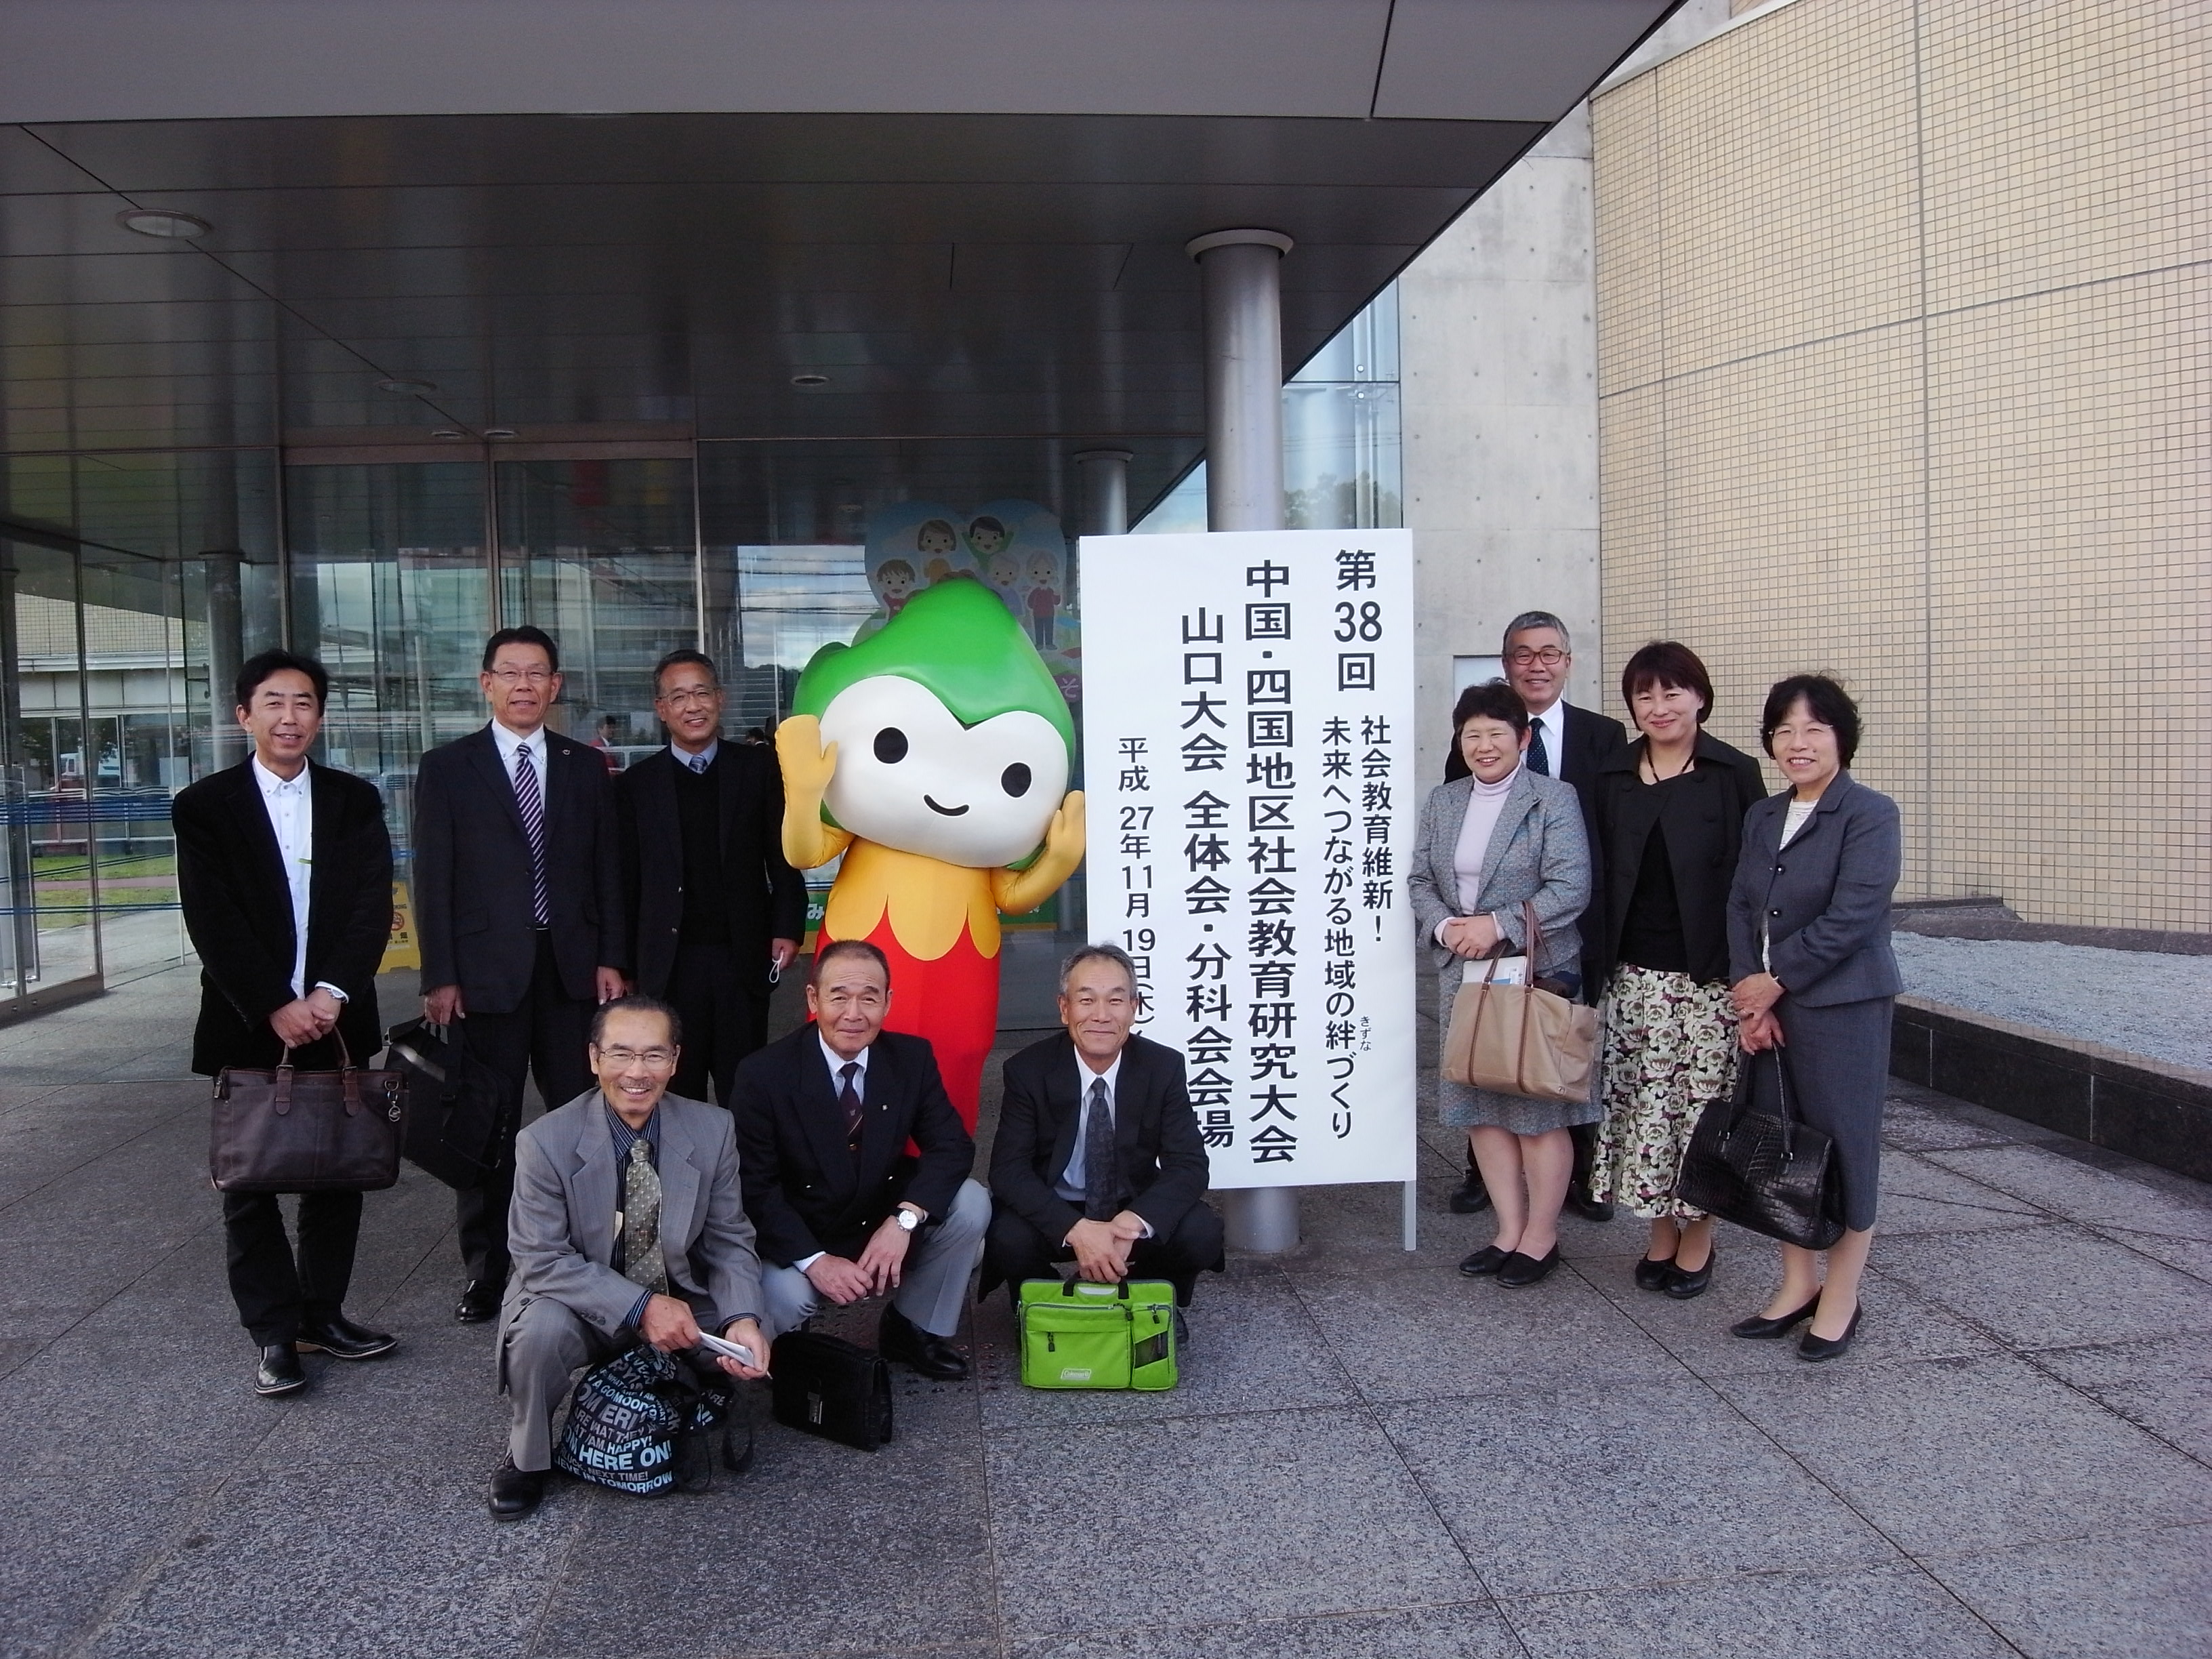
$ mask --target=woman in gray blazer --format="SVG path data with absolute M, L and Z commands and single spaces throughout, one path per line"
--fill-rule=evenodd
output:
M 1438 786 L 1425 802 L 1408 879 L 1419 932 L 1439 977 L 1440 1016 L 1446 1030 L 1466 963 L 1497 954 L 1528 953 L 1523 902 L 1532 902 L 1541 940 L 1531 975 L 1572 999 L 1579 990 L 1580 938 L 1574 923 L 1589 899 L 1590 879 L 1587 838 L 1577 792 L 1564 781 L 1531 773 L 1521 762 L 1528 742 L 1528 715 L 1521 698 L 1503 681 L 1493 681 L 1463 691 L 1454 710 L 1455 740 L 1471 775 Z M 1557 1223 L 1573 1164 L 1571 1125 L 1597 1121 L 1599 1106 L 1540 1102 L 1438 1079 L 1441 1121 L 1468 1129 L 1473 1152 L 1493 1201 L 1497 1229 L 1494 1243 L 1461 1262 L 1462 1272 L 1516 1288 L 1537 1283 L 1559 1264 Z
M 1832 1359 L 1847 1349 L 1859 1325 L 1858 1286 L 1871 1243 L 1879 1178 L 1879 1132 L 1887 1079 L 1893 997 L 1903 987 L 1891 945 L 1889 908 L 1901 865 L 1900 813 L 1893 799 L 1856 782 L 1846 769 L 1859 744 L 1859 712 L 1842 687 L 1825 676 L 1801 675 L 1781 681 L 1768 693 L 1761 739 L 1792 787 L 1749 809 L 1729 906 L 1731 994 L 1747 1054 L 1779 1050 L 1784 1065 L 1752 1059 L 1755 1083 L 1769 1101 L 1786 1078 L 1792 1112 L 1830 1136 L 1841 1176 L 1846 1232 L 1829 1251 L 1824 1283 L 1817 1252 L 1783 1244 L 1783 1285 L 1762 1313 L 1731 1327 L 1737 1337 L 1776 1339 L 1810 1320 L 1798 1351 L 1808 1360 Z

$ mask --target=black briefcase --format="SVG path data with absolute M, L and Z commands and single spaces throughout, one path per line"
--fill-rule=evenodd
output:
M 442 1029 L 416 1018 L 390 1029 L 386 1064 L 406 1076 L 409 1106 L 402 1151 L 406 1159 L 447 1186 L 461 1190 L 483 1186 L 495 1163 L 500 1083 L 495 1073 L 468 1054 L 462 1024 Z
M 797 1331 L 777 1339 L 772 1346 L 772 1394 L 774 1418 L 781 1424 L 870 1452 L 894 1437 L 893 1407 L 887 1365 L 879 1354 L 826 1334 Z
M 1829 1136 L 1791 1113 L 1787 1063 L 1778 1048 L 1771 1051 L 1776 1110 L 1759 1110 L 1753 1100 L 1762 1055 L 1741 1055 L 1733 1095 L 1707 1103 L 1686 1147 L 1674 1195 L 1680 1201 L 1756 1232 L 1809 1249 L 1826 1249 L 1844 1232 L 1840 1174 Z

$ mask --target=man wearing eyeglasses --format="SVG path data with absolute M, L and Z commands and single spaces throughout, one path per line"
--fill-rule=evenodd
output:
M 577 1370 L 645 1343 L 698 1367 L 751 1380 L 767 1375 L 770 1349 L 757 1319 L 761 1289 L 753 1230 L 744 1212 L 731 1120 L 726 1112 L 668 1092 L 684 1036 L 679 1019 L 665 1003 L 628 995 L 602 1005 L 592 1020 L 589 1054 L 597 1084 L 521 1132 L 509 1230 L 514 1274 L 505 1293 L 499 1352 L 499 1384 L 510 1402 L 508 1456 L 492 1479 L 489 1504 L 496 1519 L 520 1519 L 539 1505 L 552 1460 L 551 1421 Z M 746 1348 L 752 1362 L 703 1352 L 702 1330 Z M 741 1472 L 750 1461 L 750 1435 L 740 1430 L 725 1447 L 729 1465 Z
M 1627 740 L 1620 720 L 1565 702 L 1565 693 L 1573 657 L 1566 625 L 1553 613 L 1531 610 L 1515 617 L 1506 627 L 1501 649 L 1505 678 L 1528 710 L 1531 732 L 1523 763 L 1534 773 L 1559 778 L 1577 789 L 1591 848 L 1598 848 L 1592 793 L 1601 763 Z M 1574 1125 L 1575 1163 L 1566 1204 L 1587 1220 L 1610 1220 L 1614 1206 L 1592 1195 L 1589 1182 L 1595 1146 L 1596 1124 Z M 1474 1213 L 1488 1207 L 1490 1200 L 1470 1152 L 1465 1183 L 1451 1195 L 1450 1206 L 1457 1213 Z M 1446 761 L 1445 781 L 1467 776 L 1468 769 L 1455 743 Z M 1597 988 L 1585 983 L 1584 998 L 1595 1002 Z M 1594 872 L 1591 891 L 1603 890 Z
M 424 753 L 416 785 L 413 894 L 421 947 L 424 1017 L 436 1025 L 460 1028 L 469 1054 L 498 1077 L 501 1093 L 485 1180 L 456 1194 L 465 1282 L 455 1315 L 463 1323 L 487 1321 L 497 1313 L 509 1266 L 507 1225 L 525 1083 L 532 1075 L 548 1105 L 569 1101 L 590 1085 L 586 1036 L 596 1006 L 623 994 L 628 944 L 611 782 L 597 750 L 546 728 L 562 686 L 556 642 L 538 628 L 502 629 L 487 641 L 479 680 L 492 716 L 486 728 Z
M 1062 969 L 1058 1006 L 1066 1032 L 1025 1048 L 1005 1062 L 1003 1101 L 990 1168 L 994 1201 L 983 1288 L 1005 1281 L 1016 1298 L 1022 1280 L 1054 1277 L 1054 1263 L 1073 1261 L 1079 1278 L 1108 1284 L 1132 1276 L 1165 1279 L 1174 1284 L 1178 1305 L 1188 1305 L 1196 1273 L 1224 1266 L 1224 1224 L 1202 1199 L 1211 1176 L 1203 1136 L 1187 1092 L 1183 1058 L 1173 1049 L 1132 1034 L 1138 1007 L 1133 962 L 1112 945 L 1089 945 L 1073 951 Z
M 655 669 L 656 708 L 670 744 L 624 770 L 615 783 L 626 905 L 635 928 L 631 955 L 637 990 L 674 1005 L 690 1036 L 673 1086 L 678 1095 L 728 1104 L 738 1062 L 763 1046 L 772 983 L 795 961 L 805 927 L 806 886 L 781 851 L 781 781 L 774 750 L 722 741 L 725 696 L 712 659 L 696 650 L 681 649 L 665 655 Z

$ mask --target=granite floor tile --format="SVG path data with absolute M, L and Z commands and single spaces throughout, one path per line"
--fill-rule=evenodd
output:
M 2203 1283 L 2079 1226 L 2060 1224 L 2042 1228 L 1876 1239 L 1873 1257 L 1882 1273 L 2017 1347 L 2038 1348 L 2152 1337 L 2181 1330 L 2212 1329 L 2212 1297 Z
M 1694 1655 L 1704 1659 L 1879 1659 L 1911 1655 L 1915 1659 L 2014 1659 L 2014 1650 L 1941 1585 L 1913 1566 L 1901 1565 L 1838 1574 L 1765 1574 L 1612 1591 L 1508 1601 L 1501 1608 L 1531 1659 L 1647 1659 L 1655 1655 Z M 1786 1540 L 1778 1540 L 1777 1558 L 1786 1556 Z
M 583 1514 L 583 1506 L 550 1503 L 533 1518 L 502 1526 L 486 1514 L 482 1474 L 434 1468 L 401 1470 L 319 1469 L 235 1476 L 196 1520 L 196 1532 L 167 1556 L 130 1604 L 118 1610 L 87 1653 L 124 1659 L 243 1655 L 339 1659 L 404 1651 L 412 1659 L 482 1659 L 527 1653 L 542 1607 Z
M 1380 1407 L 1378 1414 L 1496 1597 L 1504 1599 L 1771 1569 L 1777 1539 L 1788 1539 L 1790 1563 L 1808 1568 L 1841 1568 L 1895 1561 L 1899 1552 L 1704 1384 L 1688 1377 L 1628 1381 Z
M 1009 1659 L 1521 1659 L 1522 1650 L 1495 1607 L 1486 1602 L 1455 1607 L 1367 1612 L 1299 1619 L 1192 1626 L 1134 1619 L 1125 1631 L 1091 1631 L 1016 1643 L 1009 1649 Z
M 1930 1153 L 1931 1160 L 1982 1183 L 2010 1192 L 2046 1210 L 2077 1221 L 2110 1224 L 2180 1237 L 2212 1240 L 2212 1188 L 2147 1166 L 2130 1164 L 2123 1170 L 2101 1168 L 2053 1147 L 2021 1146 Z
M 2034 1364 L 2094 1397 L 2126 1419 L 2208 1464 L 2212 1464 L 2212 1335 L 2193 1333 L 2133 1343 L 2102 1345 L 2035 1352 L 2027 1356 Z
M 1332 1346 L 1348 1364 L 1356 1387 L 1371 1401 L 1491 1394 L 1508 1376 L 1524 1388 L 1577 1379 L 1680 1374 L 1680 1363 L 1613 1305 L 1575 1274 L 1558 1271 L 1537 1285 L 1513 1291 L 1444 1267 L 1401 1270 L 1360 1279 L 1291 1271 L 1299 1292 Z
M 1883 1113 L 1882 1139 L 1892 1146 L 1915 1152 L 2020 1144 L 2049 1137 L 2050 1131 L 1984 1108 L 1893 1080 Z
M 1356 1398 L 1349 1377 L 1287 1279 L 1279 1273 L 1256 1273 L 1237 1280 L 1202 1279 L 1187 1318 L 1190 1342 L 1179 1355 L 1177 1387 L 1164 1392 L 1027 1389 L 1020 1384 L 1020 1355 L 1013 1317 L 1003 1294 L 995 1294 L 975 1312 L 976 1369 L 985 1429 L 1035 1427 L 1346 1404 Z
M 1869 1366 L 1847 1360 L 1793 1377 L 1725 1377 L 1713 1385 L 1785 1449 L 1908 1553 L 1990 1549 L 2100 1530 L 2128 1530 L 2212 1519 L 2212 1472 L 2015 1357 Z
M 1314 1410 L 996 1434 L 987 1443 L 993 1529 L 1003 1624 L 1010 1638 L 1128 1626 L 1132 1609 L 1155 1605 L 1167 1593 L 1183 1621 L 1212 1622 L 1463 1603 L 1483 1597 L 1483 1588 L 1384 1434 L 1363 1412 Z M 1058 1597 L 1036 1592 L 1066 1573 L 1072 1559 L 1071 1516 L 1082 1516 L 1082 1593 Z
M 1975 1181 L 1911 1152 L 1891 1151 L 1881 1161 L 1879 1229 L 1884 1236 L 1984 1231 L 2045 1224 L 2051 1218 L 2050 1213 L 2016 1196 Z
M 2179 1237 L 2139 1231 L 2108 1222 L 2086 1224 L 2092 1231 L 2119 1245 L 2189 1275 L 2207 1286 L 2212 1286 L 2212 1240 Z
M 2212 1647 L 2212 1527 L 2194 1526 L 2119 1535 L 2094 1535 L 1979 1555 L 1927 1558 L 1923 1566 L 2031 1659 L 2201 1659 Z
M 198 1492 L 198 1483 L 167 1478 L 80 1470 L 64 1479 L 27 1479 L 0 1481 L 0 1654 L 6 1659 L 41 1659 L 65 1650 L 73 1638 L 98 1617 L 104 1605 L 175 1529 Z

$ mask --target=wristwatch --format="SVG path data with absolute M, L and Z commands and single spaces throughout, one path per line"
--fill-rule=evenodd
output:
M 910 1233 L 916 1230 L 921 1222 L 922 1217 L 918 1209 L 902 1205 L 894 1212 L 897 1224 L 902 1231 Z

